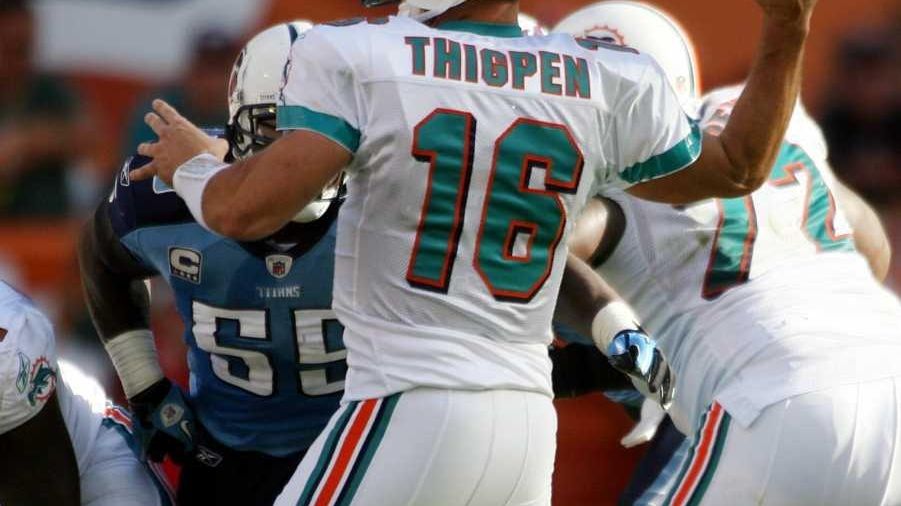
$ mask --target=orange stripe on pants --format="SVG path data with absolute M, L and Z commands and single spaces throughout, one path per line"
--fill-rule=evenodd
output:
M 681 506 L 687 503 L 691 496 L 691 494 L 703 474 L 709 460 L 712 447 L 716 438 L 717 430 L 723 417 L 723 412 L 722 408 L 718 403 L 714 403 L 711 408 L 707 422 L 702 431 L 701 439 L 698 445 L 693 461 L 672 501 L 672 506 Z
M 315 506 L 328 506 L 332 500 L 358 446 L 363 439 L 365 429 L 369 424 L 379 400 L 374 398 L 362 402 L 358 412 L 339 450 L 333 466 L 315 502 Z

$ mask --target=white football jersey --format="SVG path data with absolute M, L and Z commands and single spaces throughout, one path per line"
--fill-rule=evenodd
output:
M 132 432 L 132 421 L 129 413 L 111 403 L 102 387 L 96 380 L 65 360 L 60 360 L 58 396 L 61 411 L 71 439 L 79 470 L 81 485 L 82 506 L 164 506 L 174 504 L 174 493 L 167 481 L 160 465 L 152 462 L 141 463 L 136 454 L 138 443 Z
M 103 389 L 95 380 L 70 364 L 56 359 L 53 329 L 49 321 L 26 297 L 0 281 L 0 401 L 0 435 L 13 430 L 36 416 L 55 391 L 63 419 L 68 431 L 78 466 L 81 484 L 82 504 L 86 506 L 152 506 L 172 503 L 171 494 L 157 470 L 144 467 L 130 447 L 130 419 L 126 413 L 111 405 Z
M 340 213 L 337 238 L 334 307 L 344 325 L 349 367 L 345 399 L 380 397 L 419 386 L 468 389 L 520 388 L 552 395 L 546 346 L 551 342 L 550 323 L 567 253 L 566 238 L 586 199 L 600 188 L 622 188 L 677 171 L 692 162 L 700 151 L 698 132 L 685 116 L 659 67 L 648 57 L 593 41 L 578 43 L 570 36 L 524 37 L 517 26 L 449 21 L 436 30 L 409 18 L 397 17 L 349 26 L 321 26 L 301 35 L 293 49 L 277 120 L 281 130 L 308 129 L 329 137 L 355 154 L 348 170 L 348 195 Z
M 52 326 L 43 314 L 24 296 L 0 280 L 0 435 L 20 426 L 38 414 L 56 390 L 58 370 Z
M 901 374 L 901 361 L 884 359 L 901 354 L 901 311 L 896 297 L 883 289 L 873 277 L 864 258 L 855 251 L 850 227 L 832 191 L 835 179 L 827 161 L 827 150 L 820 129 L 798 104 L 768 183 L 745 198 L 707 200 L 683 207 L 644 202 L 618 191 L 604 193 L 624 210 L 626 225 L 624 235 L 611 256 L 597 269 L 636 310 L 671 362 L 677 377 L 676 396 L 671 414 L 681 431 L 692 434 L 701 415 L 715 399 L 741 424 L 749 425 L 764 407 L 788 397 L 837 385 Z M 704 130 L 722 130 L 742 87 L 730 87 L 710 93 L 703 100 L 701 118 Z

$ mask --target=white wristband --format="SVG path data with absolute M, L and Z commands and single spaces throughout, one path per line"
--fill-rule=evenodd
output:
M 159 362 L 153 336 L 149 330 L 143 329 L 126 332 L 117 336 L 106 343 L 105 347 L 118 374 L 124 390 L 126 397 L 131 398 L 143 391 L 158 381 L 164 378 Z
M 208 153 L 202 153 L 189 160 L 176 169 L 173 178 L 173 186 L 175 191 L 184 201 L 197 222 L 206 229 L 210 230 L 203 217 L 202 206 L 203 193 L 207 184 L 216 174 L 230 166 Z
M 597 313 L 592 321 L 591 328 L 592 337 L 597 347 L 606 354 L 609 346 L 615 336 L 623 330 L 629 330 L 638 329 L 640 325 L 637 317 L 633 311 L 626 303 L 619 301 L 615 301 L 609 303 Z

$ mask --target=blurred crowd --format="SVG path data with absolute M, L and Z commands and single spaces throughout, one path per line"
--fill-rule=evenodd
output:
M 883 26 L 867 27 L 853 32 L 837 46 L 835 53 L 836 66 L 828 100 L 819 107 L 819 119 L 830 147 L 831 160 L 838 175 L 862 193 L 872 203 L 887 212 L 901 204 L 901 84 L 901 19 Z
M 140 142 L 151 140 L 155 137 L 143 120 L 153 98 L 163 98 L 201 125 L 224 126 L 227 120 L 227 78 L 242 42 L 216 29 L 203 30 L 195 37 L 190 60 L 183 75 L 173 81 L 150 86 L 137 100 L 122 127 L 122 140 L 113 157 L 109 156 L 109 141 L 98 135 L 99 118 L 93 117 L 94 110 L 67 76 L 47 74 L 35 65 L 37 18 L 27 1 L 0 1 L 0 170 L 0 220 L 11 232 L 20 227 L 46 231 L 48 238 L 55 234 L 74 237 L 80 222 L 86 219 L 109 190 L 121 163 L 132 155 Z M 118 391 L 118 383 L 96 336 L 81 297 L 73 241 L 63 241 L 73 247 L 63 271 L 66 278 L 51 289 L 31 292 L 52 314 L 62 354 L 74 358 L 88 370 L 99 371 L 110 391 Z M 157 334 L 168 342 L 162 347 L 163 360 L 170 363 L 169 371 L 181 370 L 184 355 L 180 340 L 181 326 L 171 305 L 165 285 L 159 284 L 155 293 L 155 310 L 163 314 L 153 318 Z M 4 255 L 4 249 L 0 247 L 0 277 L 18 286 L 28 284 L 16 261 Z M 32 241 L 32 234 L 25 233 L 25 241 Z
M 181 77 L 166 83 L 151 83 L 131 104 L 133 111 L 123 114 L 121 141 L 116 141 L 111 155 L 110 140 L 104 137 L 91 100 L 70 76 L 50 75 L 38 69 L 34 56 L 38 20 L 26 1 L 7 0 L 0 2 L 0 230 L 36 243 L 34 260 L 40 262 L 41 243 L 53 244 L 53 234 L 65 236 L 71 245 L 79 221 L 85 219 L 107 191 L 123 160 L 133 153 L 137 143 L 154 138 L 142 120 L 152 97 L 163 97 L 197 123 L 220 127 L 227 121 L 226 87 L 230 68 L 242 42 L 214 28 L 200 31 L 194 39 L 191 61 Z M 896 254 L 901 250 L 901 22 L 896 18 L 874 26 L 853 27 L 843 38 L 834 41 L 834 69 L 825 99 L 808 106 L 824 128 L 836 173 L 876 206 L 892 237 Z M 113 392 L 117 387 L 82 303 L 73 251 L 65 257 L 64 279 L 53 282 L 53 289 L 36 292 L 37 299 L 53 313 L 62 351 L 94 371 L 107 371 L 106 383 Z M 157 335 L 170 343 L 162 348 L 174 371 L 183 359 L 180 326 L 165 296 L 165 288 L 155 290 Z M 0 247 L 0 276 L 14 283 L 29 284 L 19 264 Z M 894 287 L 901 287 L 901 263 L 896 258 L 892 276 Z

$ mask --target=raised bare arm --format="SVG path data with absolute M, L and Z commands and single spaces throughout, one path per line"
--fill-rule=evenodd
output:
M 702 154 L 692 165 L 669 176 L 636 185 L 628 192 L 642 199 L 678 204 L 693 202 L 707 198 L 727 198 L 747 195 L 761 186 L 766 180 L 774 163 L 798 97 L 801 81 L 803 53 L 811 16 L 816 0 L 757 0 L 764 12 L 763 32 L 757 54 L 745 87 L 723 132 L 718 136 L 704 135 Z

